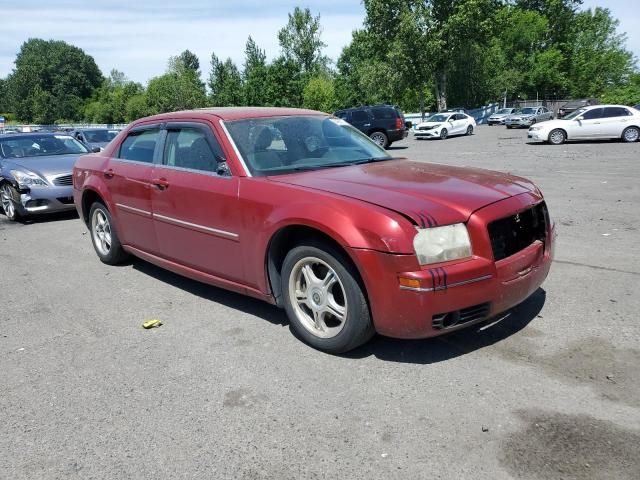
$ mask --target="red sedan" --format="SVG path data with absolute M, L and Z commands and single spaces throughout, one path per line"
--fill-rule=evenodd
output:
M 129 126 L 101 152 L 81 157 L 76 163 L 73 176 L 75 204 L 89 228 L 97 255 L 106 264 L 117 264 L 131 254 L 182 275 L 270 302 L 286 309 L 292 328 L 313 347 L 330 352 L 345 352 L 366 342 L 375 333 L 402 338 L 426 338 L 484 321 L 512 307 L 529 297 L 544 282 L 551 264 L 555 231 L 540 190 L 528 180 L 496 172 L 415 162 L 390 155 L 344 121 L 315 111 L 271 108 L 223 108 L 171 113 L 140 119 Z

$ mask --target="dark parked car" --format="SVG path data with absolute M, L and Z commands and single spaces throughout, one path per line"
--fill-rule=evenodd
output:
M 600 105 L 600 100 L 593 98 L 588 98 L 586 99 L 581 99 L 575 100 L 568 102 L 561 107 L 558 112 L 558 118 L 562 118 L 572 113 L 577 110 L 588 106 L 595 105 Z
M 384 148 L 389 147 L 392 143 L 407 137 L 408 133 L 408 129 L 405 123 L 404 114 L 399 108 L 389 105 L 375 105 L 373 106 L 364 106 L 336 111 L 334 115 L 349 123 L 370 137 L 375 143 Z
M 89 152 L 88 148 L 67 134 L 35 133 L 4 135 L 0 138 L 0 197 L 3 210 L 9 220 L 13 220 L 33 214 L 74 210 L 71 171 L 78 156 Z
M 72 131 L 72 135 L 78 140 L 82 142 L 92 150 L 97 151 L 101 150 L 118 134 L 113 131 L 105 128 L 104 129 L 96 128 L 87 128 L 85 129 L 77 129 Z
M 555 233 L 541 192 L 531 181 L 503 173 L 426 163 L 393 157 L 343 120 L 318 112 L 308 110 L 244 107 L 175 112 L 136 120 L 100 153 L 82 156 L 73 168 L 74 198 L 81 217 L 88 227 L 97 256 L 106 264 L 118 264 L 129 253 L 184 276 L 254 297 L 285 308 L 294 332 L 314 347 L 331 352 L 345 352 L 367 341 L 375 332 L 398 338 L 426 338 L 483 322 L 526 300 L 542 284 L 551 266 Z
M 633 108 L 639 111 L 640 111 L 640 104 L 636 105 L 633 107 Z

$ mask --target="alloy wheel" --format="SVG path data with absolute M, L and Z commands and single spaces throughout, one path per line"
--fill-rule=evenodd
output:
M 298 261 L 294 266 L 289 277 L 289 296 L 296 316 L 305 329 L 315 336 L 322 338 L 333 338 L 341 332 L 345 325 L 348 313 L 347 299 L 343 283 L 335 270 L 324 261 L 316 257 L 305 257 Z
M 94 240 L 94 244 L 99 251 L 101 255 L 106 256 L 110 253 L 112 243 L 111 228 L 108 218 L 105 213 L 105 212 L 100 209 L 96 209 L 93 214 L 91 223 L 92 229 L 92 235 Z
M 370 137 L 377 145 L 384 148 L 385 147 L 386 139 L 384 135 L 378 132 L 374 132 Z
M 448 137 L 448 133 L 447 129 L 442 129 L 442 130 L 440 134 L 440 138 L 443 140 L 447 138 Z
M 640 137 L 640 130 L 634 127 L 630 127 L 632 128 L 628 128 L 624 131 L 623 138 L 626 142 L 633 142 L 637 141 Z
M 14 219 L 16 211 L 13 199 L 11 188 L 8 184 L 4 184 L 0 190 L 0 198 L 2 206 L 6 216 L 10 219 Z

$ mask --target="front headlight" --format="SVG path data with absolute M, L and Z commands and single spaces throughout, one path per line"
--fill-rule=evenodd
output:
M 17 181 L 20 188 L 27 188 L 31 186 L 47 186 L 46 181 L 36 174 L 32 172 L 29 172 L 17 170 L 11 170 L 10 172 Z
M 437 124 L 435 125 L 431 128 L 435 128 L 433 129 L 440 127 L 441 125 L 442 124 Z
M 420 265 L 424 265 L 469 257 L 472 255 L 470 239 L 466 226 L 460 222 L 459 224 L 423 229 L 419 229 L 413 241 L 415 251 Z
M 533 126 L 528 129 L 531 131 L 536 131 L 541 130 L 545 127 L 541 126 Z

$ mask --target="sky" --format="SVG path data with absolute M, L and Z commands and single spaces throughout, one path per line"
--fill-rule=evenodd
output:
M 309 7 L 314 15 L 320 14 L 323 31 L 322 39 L 327 45 L 324 53 L 335 61 L 344 46 L 350 42 L 352 31 L 362 27 L 364 8 L 360 0 L 308 0 L 304 2 L 277 0 L 32 0 L 26 1 L 0 0 L 0 9 L 3 19 L 0 47 L 0 79 L 13 70 L 15 57 L 23 42 L 31 38 L 63 40 L 81 48 L 93 57 L 104 74 L 115 68 L 125 73 L 128 78 L 142 83 L 165 72 L 168 58 L 188 49 L 198 55 L 203 73 L 208 72 L 212 52 L 222 59 L 230 57 L 241 67 L 244 57 L 244 46 L 250 34 L 271 60 L 279 54 L 277 31 L 287 23 L 287 15 L 296 6 Z M 584 0 L 585 8 L 599 6 L 609 8 L 621 22 L 620 30 L 628 34 L 627 47 L 640 59 L 640 13 L 637 0 Z

